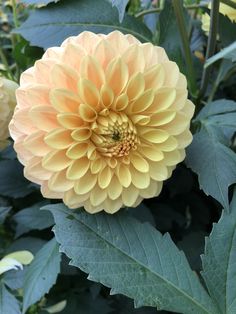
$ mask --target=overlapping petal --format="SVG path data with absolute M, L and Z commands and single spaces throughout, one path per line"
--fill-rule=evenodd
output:
M 41 60 L 37 61 L 34 66 L 22 74 L 20 87 L 17 91 L 17 107 L 9 127 L 19 159 L 25 166 L 25 175 L 28 179 L 41 185 L 42 195 L 51 198 L 61 198 L 71 209 L 83 206 L 90 214 L 103 210 L 112 214 L 124 206 L 136 206 L 145 198 L 150 198 L 158 195 L 162 188 L 163 181 L 170 177 L 175 166 L 185 158 L 184 149 L 192 140 L 189 127 L 194 108 L 193 104 L 187 99 L 186 79 L 179 71 L 178 66 L 169 60 L 164 50 L 151 44 L 142 44 L 132 36 L 115 31 L 107 35 L 84 32 L 78 36 L 68 38 L 60 47 L 48 49 Z

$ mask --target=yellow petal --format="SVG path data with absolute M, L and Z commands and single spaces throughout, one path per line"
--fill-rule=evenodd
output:
M 161 143 L 165 141 L 169 136 L 168 132 L 165 131 L 165 130 L 150 128 L 142 128 L 141 130 L 140 128 L 140 133 L 143 139 L 144 139 L 152 143 Z
M 137 45 L 133 45 L 129 47 L 122 56 L 122 59 L 128 67 L 129 73 L 130 76 L 138 72 L 143 72 L 145 65 L 145 58 L 143 54 L 143 51 L 141 47 Z
M 69 157 L 71 159 L 78 159 L 85 156 L 87 152 L 88 148 L 88 144 L 84 142 L 80 143 L 75 143 L 69 147 L 66 153 L 67 157 Z
M 164 157 L 164 155 L 161 150 L 158 149 L 152 145 L 147 145 L 141 144 L 143 145 L 140 145 L 138 150 L 144 157 L 149 159 L 153 161 L 159 161 L 163 159 Z
M 150 162 L 149 166 L 150 168 L 150 174 L 151 178 L 157 181 L 163 181 L 167 179 L 168 177 L 168 171 L 167 167 L 164 162 Z
M 40 105 L 32 107 L 28 113 L 28 114 L 30 118 L 33 122 L 34 126 L 35 126 L 39 129 L 47 132 L 58 127 L 59 127 L 56 114 L 58 114 L 57 113 L 53 107 L 47 106 L 41 106 Z
M 92 132 L 91 132 L 90 128 L 86 127 L 82 127 L 78 128 L 71 133 L 72 138 L 77 141 L 82 142 L 88 140 L 91 136 Z
M 169 108 L 170 106 L 172 110 L 171 104 L 172 105 L 174 103 L 176 96 L 176 90 L 172 88 L 162 87 L 164 88 L 160 88 L 155 94 L 155 96 L 152 104 L 147 110 L 147 112 L 154 113 L 160 112 Z
M 101 96 L 101 100 L 104 107 L 108 108 L 112 105 L 114 98 L 114 94 L 112 90 L 107 84 L 103 84 L 100 91 Z
M 79 114 L 82 119 L 87 122 L 91 122 L 95 120 L 96 120 L 97 116 L 97 114 L 96 110 L 92 109 L 94 108 L 87 104 L 82 104 L 84 103 L 80 104 L 79 109 Z
M 135 187 L 139 189 L 144 189 L 148 187 L 150 183 L 150 174 L 148 173 L 144 173 L 137 170 L 132 166 L 130 166 L 131 170 L 130 169 L 132 180 L 132 182 Z
M 67 172 L 67 178 L 71 180 L 76 180 L 81 178 L 85 175 L 89 168 L 90 162 L 87 157 L 83 157 L 79 159 L 72 162 L 70 166 L 68 167 Z
M 79 195 L 86 194 L 92 190 L 97 182 L 97 175 L 93 175 L 89 170 L 84 176 L 77 181 L 76 182 L 74 187 L 75 193 Z
M 102 68 L 100 64 L 97 60 L 97 59 L 90 55 L 86 55 L 81 62 L 80 71 L 81 77 L 88 79 L 90 81 L 92 81 L 95 86 L 100 89 L 101 85 L 103 84 L 105 80 L 105 76 Z
M 122 200 L 124 205 L 130 207 L 132 207 L 135 203 L 139 195 L 139 190 L 133 185 L 131 185 L 127 188 L 123 189 L 122 194 Z
M 103 159 L 101 158 L 100 158 L 93 160 L 91 163 L 91 171 L 94 175 L 95 174 L 101 171 L 105 165 L 105 163 Z
M 38 132 L 34 132 L 30 134 L 25 138 L 24 143 L 24 147 L 29 151 L 35 156 L 43 156 L 48 153 L 49 153 L 51 149 L 45 144 L 44 140 L 45 132 L 39 131 Z
M 80 118 L 78 114 L 72 113 L 61 113 L 57 115 L 57 119 L 60 124 L 65 128 L 71 130 L 76 129 L 80 127 L 84 124 L 84 121 Z
M 100 188 L 105 189 L 110 184 L 112 177 L 113 174 L 109 166 L 105 167 L 98 175 L 98 183 L 100 187 Z
M 162 65 L 158 64 L 157 64 L 147 70 L 144 74 L 145 86 L 146 89 L 153 89 L 157 90 L 164 85 L 165 75 L 165 73 Z
M 117 175 L 113 175 L 113 176 L 109 185 L 107 189 L 108 195 L 111 200 L 115 200 L 116 199 L 120 196 L 123 189 L 122 190 L 122 186 L 116 176 Z
M 82 78 L 79 80 L 78 89 L 79 96 L 83 102 L 91 106 L 96 108 L 97 104 L 98 105 L 100 98 L 100 96 L 98 90 L 94 84 L 90 81 L 86 79 Z
M 129 106 L 128 111 L 134 113 L 143 113 L 152 103 L 154 99 L 154 94 L 153 90 L 146 90 L 142 95 Z
M 44 168 L 51 171 L 60 171 L 68 167 L 71 162 L 71 161 L 66 155 L 66 151 L 62 150 L 58 150 L 60 151 L 53 151 L 44 156 L 42 160 L 42 164 L 43 168 Z
M 151 115 L 151 118 L 149 124 L 148 122 L 148 126 L 160 126 L 166 124 L 170 122 L 175 118 L 176 114 L 176 112 L 168 110 L 161 112 Z
M 131 184 L 131 175 L 129 167 L 128 167 L 122 163 L 121 162 L 117 169 L 117 177 L 119 181 L 122 186 L 127 187 Z
M 131 153 L 130 156 L 130 160 L 132 164 L 138 171 L 143 172 L 148 172 L 149 170 L 149 166 L 147 161 L 139 154 L 135 153 Z
M 116 101 L 112 107 L 117 111 L 122 111 L 128 106 L 129 102 L 128 97 L 127 95 L 123 93 L 124 94 L 119 95 L 116 100 Z
M 63 129 L 57 129 L 55 130 L 48 133 L 48 134 L 44 139 L 47 144 L 51 147 L 57 149 L 64 149 L 70 146 L 72 142 L 71 131 Z
M 139 73 L 135 73 L 130 79 L 127 85 L 126 93 L 130 101 L 138 98 L 143 94 L 145 86 L 145 82 L 144 79 L 143 74 Z
M 86 53 L 82 46 L 71 43 L 69 43 L 65 46 L 64 51 L 62 57 L 62 61 L 66 64 L 67 64 L 72 68 L 77 71 L 79 71 L 82 58 L 83 58 Z
M 76 72 L 70 67 L 64 64 L 55 64 L 52 69 L 50 73 L 51 80 L 55 88 L 60 88 L 67 89 L 75 93 L 79 92 L 78 91 L 77 86 L 79 78 Z
M 128 80 L 128 69 L 126 65 L 122 59 L 121 58 L 117 58 L 117 59 L 111 61 L 107 67 L 106 72 L 106 79 L 107 83 L 113 91 L 115 95 L 119 95 L 122 92 L 126 85 Z
M 93 206 L 97 206 L 99 205 L 106 199 L 107 195 L 107 191 L 106 189 L 102 189 L 97 186 L 95 186 L 94 190 L 93 188 L 90 195 L 90 199 L 91 203 Z
M 104 69 L 107 67 L 108 63 L 116 56 L 116 52 L 111 44 L 106 40 L 101 40 L 97 45 L 95 48 L 94 55 Z
M 50 99 L 51 103 L 56 110 L 61 113 L 77 113 L 80 104 L 80 100 L 78 96 L 74 93 L 65 89 L 61 89 L 52 89 L 50 93 Z
M 27 265 L 31 263 L 34 257 L 32 253 L 29 251 L 24 250 L 22 251 L 17 251 L 9 254 L 4 257 L 3 259 L 7 258 L 11 258 L 16 260 L 22 264 L 25 265 Z
M 52 191 L 59 192 L 64 192 L 69 190 L 74 186 L 74 182 L 67 179 L 66 174 L 66 170 L 64 170 L 53 174 L 49 180 L 48 182 L 48 186 Z

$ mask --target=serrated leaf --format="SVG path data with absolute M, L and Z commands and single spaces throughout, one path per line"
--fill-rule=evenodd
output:
M 17 160 L 2 160 L 4 161 L 0 161 L 0 195 L 16 198 L 21 197 L 23 197 L 31 193 L 35 189 L 31 183 L 24 178 L 23 173 L 23 168 Z
M 218 313 L 196 275 L 191 269 L 183 253 L 178 250 L 168 234 L 163 236 L 158 231 L 148 224 L 142 224 L 124 212 L 113 215 L 108 215 L 103 213 L 92 215 L 82 211 L 74 213 L 69 210 L 62 204 L 57 204 L 44 207 L 52 212 L 56 223 L 54 230 L 57 240 L 60 244 L 60 250 L 72 259 L 71 264 L 78 267 L 85 272 L 89 274 L 88 278 L 93 281 L 99 282 L 111 288 L 111 294 L 120 293 L 134 299 L 135 306 L 150 306 L 177 312 L 202 314 L 200 313 Z M 70 219 L 73 214 L 74 219 Z
M 25 277 L 23 288 L 24 293 L 23 302 L 23 313 L 25 313 L 28 307 L 36 302 L 45 294 L 46 294 L 55 283 L 60 269 L 60 261 L 61 259 L 57 243 L 54 238 L 46 244 L 36 255 L 33 261 L 26 272 Z
M 41 203 L 37 203 L 30 207 L 23 209 L 13 216 L 13 218 L 17 224 L 16 229 L 16 235 L 14 236 L 18 237 L 23 234 L 28 232 L 31 230 L 42 230 L 47 228 L 53 225 L 54 222 L 51 214 L 44 211 L 41 211 L 40 208 L 44 205 L 46 205 L 45 202 L 39 202 Z
M 234 196 L 230 206 L 230 213 L 223 211 L 222 215 L 218 223 L 213 225 L 213 228 L 209 238 L 206 239 L 205 254 L 202 256 L 203 268 L 202 274 L 211 295 L 217 305 L 221 313 L 228 314 L 236 314 L 236 284 L 235 286 L 236 278 L 236 190 L 234 190 Z
M 21 313 L 18 301 L 17 300 L 7 289 L 2 281 L 0 281 L 0 314 L 21 314 Z
M 209 104 L 200 112 L 195 121 L 199 123 L 201 127 L 200 132 L 196 133 L 193 138 L 193 141 L 187 149 L 186 163 L 198 176 L 200 186 L 207 195 L 210 195 L 220 202 L 226 210 L 229 208 L 228 193 L 228 187 L 234 183 L 236 183 L 236 154 L 229 148 L 231 138 L 236 129 L 236 102 L 224 100 L 219 100 Z
M 117 9 L 119 14 L 119 19 L 120 23 L 121 23 L 124 17 L 126 7 L 129 1 L 130 0 L 109 0 L 112 4 L 113 7 L 114 5 Z
M 66 1 L 61 1 L 56 4 L 50 4 L 46 7 L 40 9 L 36 9 L 22 25 L 14 31 L 21 34 L 25 38 L 30 41 L 31 45 L 47 48 L 53 46 L 57 46 L 61 44 L 63 40 L 70 36 L 77 35 L 85 30 L 97 33 L 108 33 L 115 30 L 118 30 L 124 33 L 129 33 L 135 36 L 142 41 L 151 41 L 152 35 L 148 28 L 141 22 L 131 16 L 125 15 L 123 22 L 120 24 L 117 10 L 108 2 L 104 0 L 97 0 L 95 5 L 94 0 L 68 0 Z

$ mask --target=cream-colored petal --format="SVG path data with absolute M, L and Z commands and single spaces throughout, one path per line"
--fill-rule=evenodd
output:
M 133 114 L 139 113 L 143 113 L 146 109 L 150 107 L 154 99 L 154 92 L 152 89 L 148 89 L 150 90 L 147 90 L 127 108 L 127 111 Z
M 74 113 L 60 113 L 55 117 L 57 117 L 57 121 L 61 124 L 60 125 L 67 129 L 72 130 L 82 127 L 84 125 L 84 121 L 83 120 L 78 114 Z
M 120 163 L 116 170 L 117 177 L 120 183 L 123 187 L 128 187 L 131 183 L 131 175 L 129 167 L 125 165 L 122 163 Z
M 116 56 L 116 52 L 113 46 L 106 40 L 102 39 L 97 45 L 95 48 L 94 53 L 95 58 L 96 58 L 101 65 L 103 69 L 105 69 L 112 59 Z
M 130 185 L 128 188 L 124 188 L 122 192 L 122 200 L 124 205 L 130 207 L 132 207 L 135 203 L 139 195 L 139 191 L 134 185 Z
M 79 128 L 78 126 L 78 128 L 74 130 L 71 134 L 72 138 L 77 141 L 79 142 L 83 142 L 88 140 L 91 136 L 92 133 L 89 127 L 81 127 Z
M 131 76 L 135 73 L 139 72 L 143 72 L 145 65 L 145 59 L 143 53 L 143 51 L 141 47 L 135 44 L 134 44 L 127 49 L 122 56 L 122 58 L 128 67 L 129 72 L 129 76 Z
M 154 99 L 152 104 L 146 111 L 153 114 L 154 113 L 162 112 L 163 111 L 169 108 L 173 110 L 171 106 L 174 102 L 176 97 L 176 90 L 172 88 L 162 87 L 164 88 L 160 88 L 155 94 Z
M 79 72 L 81 62 L 86 53 L 85 49 L 80 45 L 78 45 L 71 43 L 67 43 L 69 44 L 65 46 L 62 56 L 62 62 L 69 65 L 70 67 Z
M 50 75 L 51 81 L 54 88 L 65 88 L 75 93 L 77 92 L 77 86 L 79 79 L 79 77 L 77 73 L 72 68 L 65 64 L 55 64 L 52 68 Z
M 143 139 L 151 143 L 161 143 L 165 141 L 166 141 L 169 136 L 169 133 L 166 131 L 162 129 L 158 129 L 145 127 L 139 128 L 139 133 L 142 138 Z
M 176 114 L 176 112 L 168 110 L 167 110 L 155 114 L 155 113 L 151 115 L 150 122 L 149 121 L 148 126 L 161 126 L 166 124 L 170 122 L 175 118 Z
M 87 55 L 82 59 L 80 67 L 80 73 L 81 77 L 86 79 L 90 81 L 99 89 L 105 81 L 105 77 L 104 72 L 100 64 L 97 60 L 97 59 L 90 55 Z
M 87 122 L 91 122 L 95 121 L 97 117 L 97 113 L 96 110 L 93 109 L 93 107 L 85 103 L 83 104 L 84 103 L 80 104 L 79 109 L 79 115 L 83 120 Z
M 100 91 L 101 99 L 102 103 L 105 108 L 109 108 L 112 104 L 114 99 L 114 94 L 112 90 L 107 84 L 103 84 Z
M 25 137 L 23 144 L 26 149 L 36 156 L 43 156 L 48 153 L 49 153 L 51 149 L 48 146 L 44 141 L 45 132 L 39 131 L 35 132 L 33 132 L 33 133 Z
M 128 85 L 127 83 L 126 93 L 130 101 L 134 100 L 138 98 L 143 94 L 145 87 L 145 82 L 144 77 L 142 73 L 138 72 L 139 73 L 135 73 L 129 80 Z
M 144 157 L 149 159 L 153 161 L 159 161 L 163 159 L 164 157 L 163 152 L 157 148 L 160 144 L 159 143 L 157 147 L 153 145 L 147 145 L 143 144 L 139 146 L 138 150 Z
M 49 171 L 43 168 L 42 163 L 42 159 L 39 157 L 33 157 L 33 158 L 29 160 L 29 162 L 25 165 L 24 172 L 24 176 L 30 180 L 36 183 L 41 184 L 41 183 L 43 180 L 47 180 L 49 179 L 51 175 L 51 171 Z
M 153 180 L 151 180 L 149 185 L 148 188 L 139 190 L 140 195 L 144 198 L 150 198 L 155 197 L 159 195 L 162 189 L 163 183 L 161 182 L 157 182 Z
M 163 181 L 167 179 L 169 175 L 169 174 L 166 164 L 165 166 L 165 161 L 160 161 L 162 162 L 150 162 L 149 164 L 150 170 L 150 174 L 151 178 L 157 181 Z
M 118 198 L 121 194 L 123 190 L 122 186 L 117 178 L 116 174 L 115 176 L 114 174 L 109 185 L 107 188 L 108 195 L 111 200 L 114 200 Z
M 92 161 L 91 162 L 91 171 L 94 175 L 95 174 L 99 172 L 105 167 L 105 163 L 103 159 L 102 158 L 98 158 Z
M 157 90 L 163 86 L 164 85 L 165 77 L 168 74 L 165 74 L 164 70 L 161 64 L 156 64 L 147 71 L 144 73 L 145 87 L 147 89 L 152 89 Z
M 129 105 L 129 101 L 128 96 L 124 93 L 122 93 L 122 94 L 118 96 L 114 104 L 115 105 L 111 107 L 116 111 L 121 111 L 125 110 L 125 108 Z
M 74 190 L 75 189 L 72 189 L 64 193 L 63 198 L 64 203 L 70 208 L 73 209 L 81 207 L 86 200 L 90 198 L 89 197 L 90 193 L 85 194 L 81 195 L 76 194 Z
M 94 207 L 98 206 L 106 199 L 107 195 L 107 190 L 105 189 L 101 189 L 97 184 L 92 190 L 90 194 L 90 201 L 93 207 L 94 205 Z
M 131 165 L 130 167 L 130 171 L 132 180 L 132 184 L 137 188 L 140 189 L 144 189 L 148 187 L 150 183 L 150 174 L 148 173 L 144 173 L 137 170 Z
M 37 127 L 39 129 L 47 132 L 59 127 L 59 125 L 57 121 L 56 112 L 54 108 L 49 106 L 39 106 L 41 105 L 32 107 L 28 113 L 28 114 L 30 118 L 33 122 L 33 125 Z

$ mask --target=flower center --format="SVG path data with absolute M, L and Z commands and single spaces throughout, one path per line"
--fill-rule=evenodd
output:
M 91 138 L 91 139 L 97 148 L 98 151 L 105 156 L 110 157 L 118 157 L 127 156 L 131 150 L 137 149 L 137 145 L 139 142 L 136 129 L 131 120 L 123 113 L 116 113 L 113 111 L 106 112 L 104 113 L 100 113 L 98 116 L 96 121 L 92 123 L 91 128 L 93 132 Z

